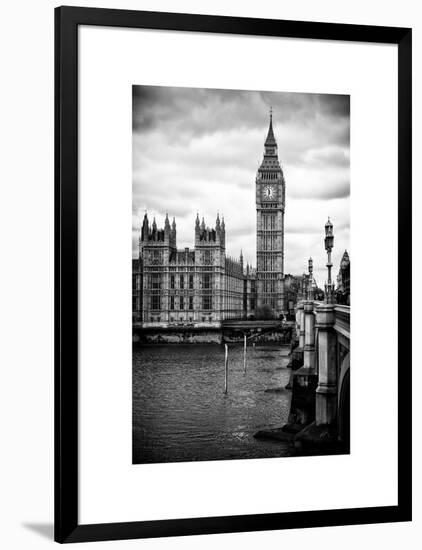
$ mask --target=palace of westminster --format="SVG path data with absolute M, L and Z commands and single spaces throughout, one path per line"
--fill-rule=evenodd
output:
M 132 261 L 132 279 L 133 292 L 132 301 L 133 319 L 146 327 L 179 325 L 204 326 L 219 326 L 223 320 L 256 318 L 266 311 L 279 318 L 293 309 L 295 300 L 291 294 L 292 289 L 304 284 L 303 277 L 284 276 L 284 236 L 285 178 L 278 159 L 277 144 L 273 130 L 271 113 L 263 160 L 257 172 L 255 183 L 257 220 L 256 231 L 257 267 L 253 269 L 248 265 L 244 265 L 242 252 L 237 260 L 226 255 L 226 231 L 224 218 L 220 220 L 218 213 L 214 228 L 208 227 L 196 216 L 194 248 L 177 249 L 177 232 L 174 217 L 171 225 L 167 214 L 163 229 L 158 229 L 155 219 L 150 223 L 146 213 L 143 220 L 139 242 L 139 258 Z

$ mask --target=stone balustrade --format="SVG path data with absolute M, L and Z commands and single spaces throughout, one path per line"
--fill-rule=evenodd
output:
M 337 336 L 334 330 L 335 320 L 335 309 L 333 304 L 321 304 L 316 309 L 316 326 L 318 330 L 318 386 L 316 390 L 316 425 L 335 425 L 337 420 Z
M 341 410 L 345 402 L 349 408 L 350 399 L 349 395 L 350 335 L 350 307 L 341 305 L 329 304 L 307 300 L 298 303 L 296 307 L 299 343 L 292 353 L 292 365 L 303 357 L 302 366 L 293 372 L 289 385 L 292 389 L 292 398 L 288 429 L 293 426 L 297 431 L 296 440 L 300 443 L 317 443 L 323 446 L 336 445 L 339 439 L 345 439 L 340 432 L 345 432 L 346 423 L 338 419 L 350 418 L 349 411 Z M 347 392 L 347 399 L 341 396 Z M 347 381 L 347 388 L 343 387 Z

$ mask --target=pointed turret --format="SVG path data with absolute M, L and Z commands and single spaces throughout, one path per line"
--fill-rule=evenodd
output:
M 141 241 L 147 240 L 148 238 L 149 228 L 149 224 L 148 219 L 147 212 L 145 212 L 141 232 Z
M 220 226 L 220 222 L 219 213 L 217 213 L 216 224 L 216 230 L 219 231 L 221 227 Z
M 152 236 L 152 240 L 157 240 L 157 226 L 155 217 L 154 215 L 153 220 L 151 234 Z
M 272 106 L 270 109 L 270 120 L 268 132 L 267 137 L 265 141 L 265 147 L 276 147 L 277 143 L 274 135 L 272 121 Z
M 269 126 L 267 136 L 264 145 L 264 155 L 263 160 L 258 170 L 258 179 L 272 181 L 278 181 L 283 178 L 282 171 L 278 158 L 278 150 L 273 128 L 273 123 L 272 110 L 271 108 Z
M 202 220 L 200 228 L 201 228 L 201 231 L 205 231 L 205 224 L 204 217 L 202 217 Z
M 222 216 L 221 227 L 220 236 L 221 234 L 220 240 L 221 238 L 221 244 L 225 249 L 225 225 L 224 216 Z
M 166 212 L 164 228 L 164 240 L 169 240 L 171 230 L 168 216 L 168 213 Z
M 170 246 L 175 248 L 176 246 L 176 224 L 174 216 L 172 221 L 171 228 L 168 220 L 169 226 L 169 242 Z M 167 217 L 166 219 L 166 226 L 167 224 Z
M 200 234 L 200 225 L 199 214 L 197 211 L 197 215 L 195 221 L 195 245 L 199 242 Z
M 345 250 L 342 257 L 340 264 L 341 268 L 343 269 L 348 265 L 350 264 L 350 260 L 349 255 L 347 251 L 348 250 Z

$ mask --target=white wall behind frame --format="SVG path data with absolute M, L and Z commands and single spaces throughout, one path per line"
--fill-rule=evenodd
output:
M 385 277 L 377 281 L 384 296 L 396 296 L 397 227 L 396 212 L 396 115 L 397 58 L 395 46 L 320 42 L 311 41 L 82 27 L 80 31 L 80 206 L 81 285 L 80 322 L 81 445 L 80 520 L 84 523 L 220 515 L 396 504 L 396 424 L 396 343 L 395 300 L 377 303 L 376 317 L 392 319 L 388 325 L 367 324 L 374 293 L 367 274 L 377 270 L 380 256 L 385 263 Z M 131 466 L 131 84 L 146 84 L 351 94 L 352 252 L 353 272 L 352 335 L 352 455 L 346 456 L 144 465 Z M 376 394 L 377 407 L 383 411 L 383 422 L 373 429 L 374 390 L 383 371 L 382 391 Z M 336 480 L 321 491 L 321 479 Z M 388 340 L 388 348 L 373 344 Z M 282 69 L 274 71 L 274 58 Z M 382 197 L 382 208 L 373 208 Z M 98 265 L 103 267 L 99 278 Z
M 4 146 L 0 171 L 2 184 L 0 188 L 2 213 L 0 220 L 4 269 L 0 273 L 2 296 L 0 323 L 4 337 L 0 349 L 4 392 L 0 401 L 2 424 L 1 490 L 2 544 L 11 550 L 25 548 L 44 550 L 52 547 L 53 489 L 53 278 L 53 100 L 54 45 L 53 34 L 53 8 L 59 3 L 52 0 L 22 1 L 5 3 L 2 13 L 5 23 L 0 34 L 3 76 L 0 135 Z M 419 61 L 422 54 L 422 17 L 420 3 L 414 1 L 356 0 L 352 3 L 335 0 L 297 0 L 293 2 L 242 0 L 211 0 L 67 0 L 65 4 L 127 9 L 142 9 L 199 13 L 413 27 L 414 67 L 414 182 L 422 181 L 422 164 L 419 152 L 422 141 L 422 67 Z M 141 545 L 145 549 L 214 550 L 216 546 L 247 549 L 264 548 L 270 550 L 284 548 L 327 550 L 366 548 L 373 539 L 382 550 L 396 550 L 404 545 L 411 550 L 419 550 L 422 531 L 420 490 L 415 490 L 413 523 L 350 526 L 333 528 L 292 530 L 134 541 L 115 541 L 107 543 L 91 543 L 90 548 L 124 549 Z M 422 451 L 419 427 L 422 416 L 422 402 L 417 393 L 422 383 L 422 370 L 418 368 L 414 370 L 415 412 L 414 464 L 422 461 Z M 422 186 L 414 185 L 414 214 L 415 236 L 414 273 L 421 274 L 420 236 L 422 232 L 422 218 L 417 212 L 422 200 Z M 31 330 L 26 330 L 23 344 L 22 312 L 27 312 L 31 320 L 36 313 L 36 322 L 31 322 Z M 414 316 L 414 333 L 416 346 L 422 329 L 420 316 Z M 422 486 L 422 469 L 415 467 L 414 484 L 416 489 Z M 422 306 L 420 293 L 414 292 L 415 312 Z M 31 287 L 37 292 L 26 292 L 29 266 L 31 266 Z

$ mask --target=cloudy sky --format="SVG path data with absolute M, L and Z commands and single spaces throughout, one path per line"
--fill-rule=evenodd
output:
M 324 226 L 329 215 L 334 225 L 335 247 L 333 252 L 334 274 L 337 274 L 339 262 L 345 249 L 349 250 L 350 216 L 350 123 L 349 96 L 334 95 L 138 86 L 133 86 L 133 254 L 136 258 L 140 223 L 146 209 L 151 220 L 154 214 L 159 227 L 163 227 L 166 211 L 176 218 L 178 248 L 193 247 L 195 218 L 197 211 L 209 226 L 214 226 L 217 211 L 226 218 L 226 253 L 238 257 L 242 248 L 246 261 L 256 266 L 256 234 L 255 179 L 257 169 L 262 159 L 269 121 L 269 108 L 273 107 L 273 124 L 280 160 L 286 181 L 285 240 L 285 273 L 300 274 L 306 270 L 309 256 L 313 257 L 317 282 L 322 285 L 326 277 L 326 256 L 323 246 Z

